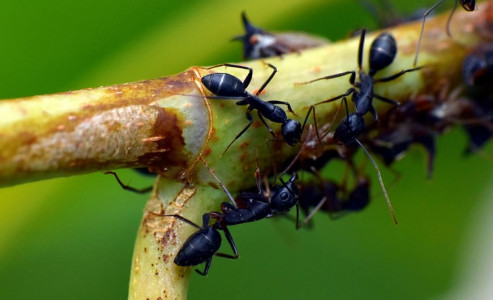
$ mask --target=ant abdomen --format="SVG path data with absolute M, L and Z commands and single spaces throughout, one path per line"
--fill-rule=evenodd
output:
M 396 41 L 394 37 L 389 33 L 382 33 L 373 41 L 371 45 L 369 58 L 370 70 L 369 74 L 372 76 L 378 71 L 383 69 L 390 65 L 393 61 L 396 55 L 397 51 Z
M 185 242 L 175 258 L 174 263 L 180 266 L 194 266 L 204 262 L 211 257 L 219 250 L 222 239 L 217 229 L 211 227 L 207 227 L 199 230 L 190 236 Z
M 243 82 L 238 78 L 234 76 L 227 73 L 214 73 L 203 76 L 201 79 L 202 84 L 211 92 L 216 95 L 220 96 L 229 97 L 227 96 L 236 97 L 245 93 L 245 88 Z

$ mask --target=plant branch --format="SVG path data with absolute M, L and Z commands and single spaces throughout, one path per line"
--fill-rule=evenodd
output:
M 42 96 L 0 101 L 0 186 L 10 185 L 36 180 L 125 167 L 146 167 L 160 175 L 146 209 L 135 247 L 129 296 L 133 299 L 158 298 L 185 298 L 190 268 L 183 268 L 172 264 L 176 253 L 194 228 L 174 218 L 163 218 L 150 213 L 179 214 L 195 222 L 200 219 L 202 213 L 216 209 L 224 195 L 211 175 L 202 167 L 196 167 L 200 156 L 204 157 L 232 192 L 255 185 L 254 174 L 257 156 L 262 172 L 269 174 L 297 152 L 298 147 L 291 147 L 280 141 L 269 141 L 270 135 L 258 120 L 224 155 L 220 154 L 234 137 L 246 124 L 245 109 L 237 106 L 231 101 L 208 99 L 199 78 L 211 72 L 223 72 L 220 68 L 212 70 L 194 67 L 181 74 L 154 80 Z M 445 32 L 446 14 L 428 21 L 421 49 L 419 65 L 426 66 L 420 71 L 409 73 L 392 82 L 379 84 L 376 93 L 403 103 L 414 95 L 434 93 L 446 86 L 455 86 L 461 83 L 460 71 L 464 56 L 487 37 L 493 14 L 490 6 L 483 5 L 474 13 L 455 13 L 451 29 L 454 39 L 449 38 Z M 261 96 L 265 100 L 278 100 L 289 101 L 301 122 L 312 104 L 344 93 L 348 87 L 347 77 L 301 85 L 295 84 L 331 74 L 355 69 L 359 38 L 355 38 L 279 58 L 240 64 L 253 68 L 254 74 L 249 90 L 259 88 L 271 72 L 264 62 L 269 62 L 278 68 L 277 74 Z M 378 76 L 385 77 L 412 66 L 420 24 L 415 23 L 390 29 L 398 42 L 398 55 L 394 63 Z M 317 106 L 317 119 L 321 126 L 332 126 L 331 121 L 337 124 L 344 115 L 334 117 L 340 102 Z M 243 79 L 246 75 L 244 71 L 228 67 L 225 71 Z M 377 104 L 378 111 L 389 108 L 388 104 Z M 279 127 L 274 123 L 273 128 L 279 137 Z M 367 41 L 371 41 L 375 35 L 367 35 Z M 370 42 L 366 42 L 365 49 L 369 48 Z

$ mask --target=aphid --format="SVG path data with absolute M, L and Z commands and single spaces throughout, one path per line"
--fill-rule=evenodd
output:
M 298 121 L 288 118 L 285 111 L 279 105 L 286 105 L 289 112 L 294 113 L 289 102 L 275 100 L 265 101 L 258 97 L 277 72 L 277 68 L 270 64 L 267 65 L 274 70 L 269 77 L 255 94 L 248 93 L 246 89 L 249 85 L 252 78 L 253 70 L 248 67 L 231 64 L 222 64 L 208 69 L 222 66 L 233 67 L 248 70 L 246 78 L 242 81 L 238 78 L 227 73 L 214 73 L 206 75 L 201 78 L 203 85 L 211 92 L 215 95 L 207 98 L 229 100 L 237 100 L 236 105 L 248 105 L 246 116 L 249 122 L 247 126 L 239 133 L 227 147 L 224 152 L 226 152 L 229 148 L 253 123 L 252 110 L 257 110 L 257 114 L 259 118 L 274 138 L 275 134 L 264 119 L 265 118 L 275 123 L 281 123 L 281 132 L 284 140 L 289 145 L 294 146 L 300 141 L 303 128 Z
M 447 35 L 450 37 L 452 36 L 450 30 L 450 24 L 454 13 L 459 2 L 464 9 L 464 10 L 469 11 L 474 11 L 476 7 L 476 0 L 454 0 L 454 6 L 451 12 L 447 21 L 446 28 Z M 425 26 L 426 17 L 441 4 L 446 0 L 440 0 L 435 3 L 432 7 L 425 12 L 422 17 L 422 24 L 421 28 L 420 35 L 417 45 L 415 58 L 413 66 L 417 65 L 419 53 Z
M 378 166 L 370 154 L 363 145 L 358 139 L 358 137 L 365 129 L 365 123 L 363 118 L 361 114 L 357 112 L 349 114 L 349 112 L 346 98 L 344 96 L 343 101 L 345 103 L 346 113 L 346 117 L 339 125 L 336 129 L 334 135 L 334 139 L 342 143 L 347 146 L 349 146 L 354 143 L 355 143 L 363 150 L 370 160 L 374 167 L 377 173 L 381 188 L 385 198 L 386 202 L 395 224 L 398 224 L 393 208 L 384 185 L 384 183 Z
M 136 193 L 140 194 L 147 193 L 151 191 L 152 191 L 153 186 L 151 186 L 144 188 L 139 189 L 137 188 L 132 187 L 123 183 L 115 172 L 111 171 L 107 171 L 103 173 L 106 175 L 110 174 L 114 176 L 117 181 L 122 188 L 122 189 Z
M 463 61 L 462 68 L 462 75 L 464 81 L 468 87 L 485 87 L 491 89 L 490 84 L 493 79 L 493 44 L 488 44 L 467 55 Z
M 222 227 L 219 222 L 214 222 L 211 226 L 209 223 L 211 215 L 208 213 L 202 214 L 203 224 L 204 225 L 200 226 L 185 218 L 179 215 L 171 215 L 157 214 L 150 212 L 152 214 L 163 217 L 173 217 L 178 219 L 199 229 L 191 235 L 184 243 L 177 254 L 174 260 L 174 264 L 181 266 L 194 266 L 205 262 L 206 263 L 203 271 L 195 270 L 199 274 L 204 276 L 208 273 L 213 255 L 231 259 L 237 259 L 239 256 L 233 239 L 229 231 L 226 227 Z M 225 236 L 233 251 L 234 255 L 217 252 L 221 245 L 222 239 L 219 230 L 223 230 Z
M 300 200 L 300 206 L 306 217 L 301 224 L 301 227 L 308 223 L 312 218 L 316 212 L 320 211 L 327 212 L 332 219 L 336 219 L 347 213 L 361 211 L 370 203 L 369 180 L 364 176 L 360 176 L 357 180 L 357 184 L 349 194 L 347 197 L 340 197 L 342 187 L 338 184 L 334 182 L 326 180 L 322 180 L 321 185 L 313 185 L 305 184 L 304 183 Z
M 352 101 L 354 102 L 359 118 L 369 112 L 373 114 L 375 120 L 379 120 L 377 114 L 372 102 L 374 98 L 398 106 L 399 102 L 374 93 L 374 84 L 380 82 L 386 82 L 391 81 L 403 75 L 408 72 L 419 70 L 421 67 L 403 70 L 390 76 L 378 79 L 374 79 L 374 75 L 379 71 L 390 65 L 393 61 L 397 52 L 396 42 L 393 36 L 389 33 L 382 33 L 372 42 L 369 54 L 369 71 L 367 74 L 362 68 L 363 53 L 366 30 L 364 28 L 361 32 L 358 54 L 358 66 L 359 82 L 356 82 L 357 71 L 348 71 L 315 79 L 302 84 L 312 83 L 316 81 L 336 78 L 341 76 L 350 75 L 349 82 L 353 87 L 349 88 L 346 93 L 317 103 L 310 107 L 315 112 L 314 107 L 323 103 L 331 102 L 348 96 L 352 94 Z M 357 122 L 356 117 L 353 116 L 353 122 Z
M 373 152 L 378 154 L 383 158 L 385 165 L 390 165 L 395 161 L 402 157 L 412 144 L 421 144 L 428 153 L 427 174 L 430 179 L 433 173 L 433 168 L 436 150 L 435 140 L 438 132 L 419 123 L 418 124 L 417 120 L 409 119 L 398 123 L 396 127 L 379 134 L 370 141 L 370 147 Z
M 243 44 L 243 59 L 256 59 L 282 55 L 287 53 L 298 52 L 302 50 L 327 44 L 329 42 L 326 39 L 307 34 L 294 32 L 278 33 L 271 33 L 266 31 L 251 24 L 247 18 L 245 12 L 242 12 L 241 17 L 245 31 L 244 35 L 234 37 L 233 40 L 240 40 Z

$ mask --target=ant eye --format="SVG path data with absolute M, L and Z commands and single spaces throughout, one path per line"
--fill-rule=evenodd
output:
M 286 192 L 282 192 L 280 196 L 281 199 L 283 200 L 287 200 L 289 198 L 289 194 Z

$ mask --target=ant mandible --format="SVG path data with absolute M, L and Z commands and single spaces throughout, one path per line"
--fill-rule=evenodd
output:
M 447 21 L 446 28 L 447 35 L 451 38 L 450 26 L 451 20 L 459 2 L 464 9 L 464 10 L 469 11 L 474 11 L 476 7 L 476 0 L 454 0 L 454 6 L 451 12 Z M 414 61 L 413 66 L 417 65 L 420 48 L 423 34 L 425 25 L 426 17 L 441 4 L 446 0 L 439 0 L 429 9 L 423 14 L 422 20 L 422 24 L 419 38 L 416 49 L 416 53 Z
M 276 123 L 281 123 L 281 131 L 283 138 L 289 145 L 294 146 L 300 141 L 303 128 L 299 122 L 295 120 L 287 118 L 286 112 L 278 104 L 286 105 L 289 111 L 294 114 L 290 104 L 287 102 L 274 100 L 264 101 L 258 97 L 272 79 L 277 72 L 277 68 L 271 64 L 267 65 L 274 70 L 258 91 L 254 95 L 245 90 L 249 85 L 252 78 L 253 72 L 251 68 L 239 65 L 229 64 L 221 64 L 207 69 L 210 69 L 222 66 L 238 68 L 248 70 L 248 74 L 243 81 L 233 75 L 226 73 L 214 73 L 203 76 L 201 80 L 204 86 L 216 96 L 207 96 L 212 99 L 237 100 L 236 105 L 248 105 L 246 116 L 249 122 L 247 126 L 239 133 L 227 147 L 223 153 L 225 153 L 229 148 L 253 123 L 252 110 L 257 110 L 257 114 L 259 118 L 274 138 L 275 134 L 266 122 L 264 118 Z
M 188 237 L 178 252 L 174 260 L 174 263 L 179 266 L 194 266 L 205 262 L 206 264 L 203 271 L 195 270 L 198 274 L 205 276 L 208 272 L 214 255 L 217 256 L 232 259 L 236 259 L 239 257 L 235 243 L 228 229 L 224 227 L 217 221 L 211 225 L 209 223 L 211 215 L 208 213 L 202 214 L 203 224 L 204 225 L 200 226 L 189 220 L 179 215 L 166 215 L 149 212 L 154 215 L 164 217 L 173 217 L 199 229 Z M 222 239 L 219 230 L 223 230 L 225 236 L 233 251 L 234 255 L 217 252 L 221 245 Z
M 396 42 L 393 36 L 389 33 L 382 33 L 372 42 L 369 55 L 369 61 L 370 69 L 368 75 L 362 68 L 363 53 L 366 29 L 362 29 L 360 37 L 358 56 L 358 66 L 359 82 L 356 82 L 357 71 L 348 71 L 318 78 L 301 84 L 306 84 L 322 80 L 331 79 L 347 75 L 350 75 L 349 82 L 353 87 L 348 89 L 346 93 L 317 103 L 311 106 L 309 112 L 313 110 L 315 122 L 316 125 L 315 106 L 325 103 L 331 102 L 348 96 L 352 94 L 352 99 L 356 107 L 356 111 L 360 117 L 364 115 L 368 112 L 372 113 L 377 122 L 378 116 L 372 102 L 374 98 L 398 106 L 399 102 L 374 93 L 374 84 L 380 82 L 386 82 L 391 81 L 409 72 L 421 69 L 422 67 L 403 70 L 395 74 L 383 78 L 375 79 L 374 75 L 379 71 L 390 65 L 393 61 L 397 52 Z

